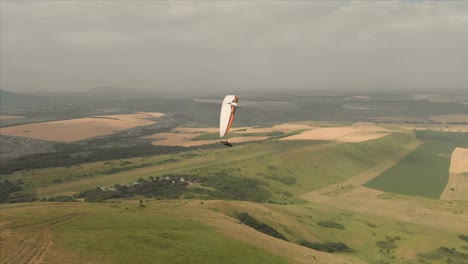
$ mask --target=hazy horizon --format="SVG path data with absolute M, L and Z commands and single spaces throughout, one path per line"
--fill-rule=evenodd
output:
M 1 89 L 15 92 L 78 91 L 101 87 L 118 87 L 148 90 L 179 91 L 218 91 L 222 93 L 237 90 L 286 90 L 290 89 L 333 90 L 368 90 L 387 89 L 410 90 L 461 89 L 468 87 L 468 76 L 465 72 L 468 67 L 468 2 L 387 1 L 383 2 L 341 1 L 285 2 L 273 1 L 191 2 L 169 1 L 96 2 L 54 1 L 1 1 L 0 9 L 1 49 Z

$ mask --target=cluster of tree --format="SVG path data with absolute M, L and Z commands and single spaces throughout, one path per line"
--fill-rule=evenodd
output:
M 62 196 L 58 196 L 46 198 L 41 199 L 41 202 L 74 202 L 76 201 L 75 197 L 66 195 Z
M 392 237 L 386 236 L 386 239 L 384 240 L 376 241 L 376 245 L 382 249 L 395 249 L 399 247 L 395 244 L 396 239 L 397 240 L 401 240 L 402 239 L 398 236 Z
M 181 175 L 166 174 L 166 175 L 155 177 L 151 176 L 147 179 L 140 178 L 138 181 L 130 185 L 124 185 L 118 184 L 112 187 L 100 187 L 83 191 L 73 196 L 61 196 L 44 199 L 41 201 L 60 201 L 67 202 L 82 198 L 87 202 L 101 202 L 109 199 L 122 198 L 126 198 L 140 195 L 147 197 L 153 197 L 161 199 L 175 199 L 180 198 L 183 194 L 186 199 L 196 198 L 211 199 L 222 199 L 241 200 L 259 202 L 265 202 L 271 197 L 271 193 L 262 188 L 263 182 L 245 177 L 221 175 L 215 176 Z M 206 187 L 197 187 L 187 188 L 189 182 L 197 182 Z M 112 171 L 117 173 L 118 169 Z
M 318 221 L 318 225 L 323 227 L 330 228 L 340 229 L 344 230 L 345 228 L 344 226 L 338 223 L 330 221 L 320 221 L 319 223 Z
M 355 251 L 352 249 L 346 244 L 342 242 L 327 242 L 323 243 L 317 242 L 312 242 L 305 240 L 299 241 L 299 245 L 317 250 L 319 251 L 332 253 L 337 252 L 346 252 L 350 253 Z
M 126 198 L 141 195 L 147 197 L 154 197 L 162 199 L 178 199 L 184 192 L 188 183 L 179 177 L 172 177 L 168 176 L 164 177 L 155 177 L 150 176 L 147 180 L 140 178 L 138 181 L 131 185 L 120 185 L 118 184 L 110 188 L 97 188 L 81 192 L 75 196 L 78 198 L 84 198 L 84 201 L 89 202 L 101 202 L 109 199 L 122 198 Z
M 10 180 L 6 180 L 2 182 L 0 180 L 0 203 L 7 203 L 28 202 L 35 201 L 36 199 L 30 195 L 21 193 L 20 191 L 23 190 L 23 186 L 22 188 L 23 183 L 20 179 L 14 182 L 8 181 Z
M 208 193 L 214 196 L 216 198 L 251 201 L 256 202 L 263 202 L 267 201 L 271 197 L 271 193 L 261 187 L 261 185 L 265 185 L 266 183 L 258 180 L 245 177 L 235 176 L 222 174 L 217 176 L 205 177 L 198 177 L 197 180 L 199 182 L 203 185 L 211 187 L 217 190 L 218 192 L 212 192 Z
M 35 169 L 53 167 L 70 166 L 80 164 L 108 160 L 112 160 L 136 157 L 158 155 L 174 153 L 178 153 L 194 149 L 194 147 L 168 146 L 154 146 L 149 143 L 127 147 L 107 148 L 96 148 L 87 150 L 85 155 L 76 155 L 76 151 L 59 152 L 35 154 L 24 156 L 17 158 L 5 159 L 0 169 L 0 174 L 9 174 L 21 170 Z
M 458 252 L 456 248 L 440 247 L 437 251 L 443 255 L 450 256 L 457 258 L 462 258 L 460 259 L 468 260 L 468 254 L 459 251 Z
M 468 258 L 468 254 L 463 252 L 457 251 L 457 249 L 455 248 L 451 248 L 443 246 L 437 249 L 427 253 L 423 253 L 417 254 L 422 258 L 420 262 L 423 263 L 432 263 L 428 261 L 424 261 L 424 259 L 433 260 L 441 260 L 446 259 L 445 263 L 465 263 Z
M 245 213 L 238 213 L 236 216 L 237 220 L 238 219 L 244 224 L 253 228 L 258 231 L 271 236 L 277 238 L 287 241 L 288 241 L 286 237 L 270 226 L 254 218 L 247 213 L 243 212 Z
M 468 235 L 462 234 L 461 233 L 458 237 L 463 240 L 468 242 Z

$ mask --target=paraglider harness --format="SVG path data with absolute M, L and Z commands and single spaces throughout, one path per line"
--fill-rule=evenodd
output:
M 230 144 L 227 140 L 225 141 L 219 141 L 222 143 L 226 146 L 232 147 L 234 145 Z

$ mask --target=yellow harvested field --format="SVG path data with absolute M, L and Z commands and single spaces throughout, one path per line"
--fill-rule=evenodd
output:
M 0 128 L 0 134 L 3 135 L 17 136 L 41 139 L 52 141 L 64 141 L 69 142 L 113 133 L 113 132 L 121 130 L 129 129 L 134 127 L 147 125 L 155 123 L 156 121 L 150 119 L 158 118 L 164 115 L 160 113 L 137 113 L 135 114 L 98 116 L 94 117 L 74 119 L 70 120 L 56 121 L 40 123 L 21 125 L 3 128 Z
M 449 175 L 449 179 L 445 188 L 440 197 L 441 200 L 468 200 L 468 177 L 461 174 L 450 173 Z
M 20 116 L 4 115 L 0 115 L 0 120 L 16 119 L 23 118 L 24 118 L 24 116 Z
M 451 161 L 449 171 L 449 179 L 445 188 L 440 197 L 441 200 L 468 200 L 468 177 L 463 175 L 464 173 L 468 172 L 468 149 L 462 148 L 456 148 L 451 156 Z
M 300 134 L 290 136 L 282 139 L 283 140 L 324 140 L 346 142 L 361 142 L 374 139 L 380 138 L 389 134 L 393 132 L 392 131 L 375 125 L 363 123 L 359 123 L 352 126 L 342 127 L 324 127 L 306 131 Z
M 433 116 L 429 118 L 430 120 L 438 122 L 467 122 L 468 124 L 468 114 L 461 114 L 459 115 L 445 115 Z
M 468 172 L 468 149 L 462 148 L 456 148 L 452 154 L 451 156 L 451 160 L 449 172 L 452 173 L 459 173 L 457 174 Z
M 305 130 L 301 134 L 293 135 L 280 140 L 325 140 L 345 142 L 360 142 L 380 138 L 393 132 L 392 131 L 378 126 L 372 123 L 359 122 L 361 123 L 356 123 L 351 126 L 333 127 L 316 127 L 303 124 L 282 124 L 271 127 L 236 127 L 230 131 L 236 133 L 259 133 L 280 132 L 287 133 L 300 130 Z M 157 145 L 168 145 L 191 146 L 209 144 L 213 143 L 213 140 L 199 141 L 190 141 L 190 139 L 195 137 L 202 133 L 216 133 L 220 130 L 217 128 L 189 128 L 182 127 L 171 130 L 176 133 L 168 133 L 156 134 L 149 137 L 162 140 L 153 143 Z M 233 142 L 259 140 L 265 139 L 268 137 L 236 137 L 229 140 Z
M 156 141 L 152 142 L 153 145 L 176 146 L 182 146 L 186 147 L 193 146 L 197 146 L 217 143 L 220 140 L 196 140 L 192 141 L 191 139 L 195 137 L 199 136 L 199 134 L 193 133 L 158 133 L 153 135 L 145 137 L 147 138 L 156 139 Z M 269 137 L 264 136 L 262 137 L 257 137 L 251 136 L 253 137 L 236 137 L 229 139 L 229 143 L 234 143 L 263 140 Z
M 148 138 L 157 140 L 151 143 L 154 145 L 175 146 L 184 146 L 184 147 L 204 145 L 214 143 L 210 140 L 191 141 L 191 139 L 199 135 L 195 133 L 158 133 L 144 138 Z
M 256 133 L 281 132 L 286 133 L 299 130 L 306 130 L 315 129 L 315 127 L 307 126 L 309 125 L 295 124 L 279 124 L 281 125 L 276 125 L 272 127 L 268 128 L 255 128 L 251 127 L 247 128 L 240 128 L 245 130 L 241 132 L 247 133 Z M 238 129 L 236 129 L 232 131 L 236 131 Z
M 276 125 L 272 127 L 233 127 L 230 132 L 249 133 L 262 133 L 277 132 L 281 132 L 286 133 L 299 130 L 305 130 L 314 129 L 315 127 L 299 124 L 279 124 L 281 125 Z M 173 132 L 190 133 L 215 133 L 219 132 L 219 128 L 197 128 L 179 127 L 172 130 Z
M 302 133 L 297 135 L 293 135 L 285 138 L 282 139 L 284 140 L 337 140 L 337 139 L 348 135 L 354 132 L 356 132 L 356 129 L 351 127 L 331 127 L 329 128 L 318 128 L 313 130 L 305 131 Z
M 220 128 L 199 128 L 180 127 L 172 129 L 172 133 L 157 133 L 146 138 L 157 139 L 151 144 L 155 145 L 178 146 L 197 146 L 216 143 L 220 140 L 200 140 L 192 141 L 192 139 L 204 133 L 218 133 Z M 237 133 L 258 133 L 281 132 L 286 133 L 299 130 L 306 130 L 315 129 L 315 128 L 307 125 L 299 124 L 282 124 L 271 127 L 240 127 L 232 128 L 230 132 Z M 228 141 L 234 143 L 244 142 L 264 140 L 268 138 L 267 136 L 246 136 L 244 137 L 233 137 Z

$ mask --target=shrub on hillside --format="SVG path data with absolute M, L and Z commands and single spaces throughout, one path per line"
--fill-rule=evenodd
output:
M 247 213 L 240 213 L 236 215 L 236 218 L 240 220 L 242 223 L 247 225 L 257 230 L 258 231 L 263 233 L 283 240 L 288 241 L 286 237 L 273 228 L 262 222 L 254 218 Z
M 385 240 L 377 241 L 376 240 L 376 245 L 383 249 L 387 249 L 388 250 L 398 248 L 398 247 L 395 243 L 394 244 L 395 240 L 399 240 L 402 239 L 398 236 L 397 236 L 393 238 L 388 236 L 387 235 Z
M 468 242 L 468 235 L 462 234 L 461 233 L 458 237 L 463 240 Z
M 153 197 L 163 199 L 178 199 L 185 191 L 188 183 L 180 180 L 180 177 L 168 176 L 163 177 L 158 177 L 146 180 L 141 178 L 138 181 L 131 185 L 116 185 L 112 188 L 97 188 L 81 192 L 76 196 L 79 198 L 83 198 L 87 202 L 101 202 L 110 199 L 134 197 L 132 196 L 142 195 L 146 197 Z
M 328 228 L 332 228 L 344 230 L 345 228 L 344 226 L 338 223 L 330 221 L 322 221 L 317 223 L 319 224 L 317 225 Z
M 73 202 L 77 200 L 74 197 L 70 196 L 56 196 L 54 197 L 50 197 L 46 199 L 41 200 L 43 201 L 54 202 Z
M 0 203 L 10 203 L 27 202 L 31 202 L 36 200 L 38 200 L 29 194 L 20 193 L 23 189 L 22 184 L 23 186 L 23 181 L 17 180 L 16 182 L 12 182 L 8 180 L 6 180 L 2 182 L 0 180 Z
M 335 252 L 354 252 L 354 250 L 349 247 L 345 243 L 341 242 L 328 242 L 322 243 L 316 242 L 312 242 L 305 240 L 299 241 L 299 245 L 314 249 L 315 250 L 332 253 Z
M 218 198 L 237 200 L 241 200 L 259 202 L 264 202 L 270 198 L 271 194 L 260 186 L 266 183 L 257 180 L 246 177 L 233 176 L 227 175 L 216 175 L 218 176 L 203 177 L 199 177 L 198 181 L 205 185 L 213 188 L 219 191 L 223 196 Z

